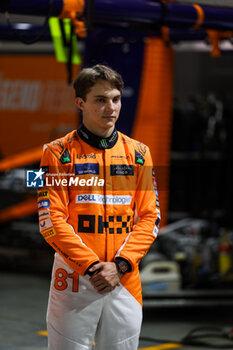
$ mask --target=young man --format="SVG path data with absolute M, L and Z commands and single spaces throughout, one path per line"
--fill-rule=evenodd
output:
M 142 318 L 142 303 L 138 264 L 156 237 L 160 218 L 153 171 L 151 157 L 148 147 L 122 134 L 114 128 L 120 112 L 123 82 L 119 74 L 107 66 L 97 65 L 93 67 L 81 70 L 74 84 L 76 95 L 76 104 L 82 112 L 83 122 L 79 129 L 72 132 L 60 139 L 45 145 L 41 164 L 47 179 L 45 187 L 38 192 L 38 203 L 41 234 L 56 251 L 51 284 L 47 317 L 49 350 L 82 350 L 91 349 L 94 340 L 96 350 L 137 350 Z M 57 178 L 52 184 L 51 179 L 54 174 Z M 75 178 L 70 178 L 73 173 Z

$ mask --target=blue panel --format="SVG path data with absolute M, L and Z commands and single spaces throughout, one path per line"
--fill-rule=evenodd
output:
M 202 29 L 196 30 L 187 29 L 175 28 L 171 28 L 170 31 L 170 37 L 171 41 L 186 41 L 205 40 L 207 36 L 206 30 Z
M 86 40 L 86 46 L 83 66 L 91 66 L 98 63 L 103 64 L 107 64 L 117 71 L 122 75 L 125 85 L 122 98 L 122 108 L 120 117 L 117 123 L 117 129 L 130 136 L 132 130 L 137 107 L 138 96 L 139 92 L 142 67 L 143 63 L 144 41 L 144 34 L 129 30 L 107 29 L 95 29 L 88 37 Z
M 197 13 L 194 7 L 190 4 L 167 3 L 165 4 L 166 8 L 164 23 L 165 25 L 178 28 L 190 28 L 196 23 L 197 17 Z M 224 7 L 206 6 L 201 6 L 203 10 L 205 15 L 204 20 L 202 27 L 207 28 L 227 30 L 233 30 L 233 9 L 229 7 L 225 8 Z
M 98 175 L 99 173 L 99 164 L 97 163 L 82 163 L 80 164 L 75 164 L 75 175 L 83 175 L 87 174 Z
M 161 20 L 162 12 L 162 6 L 159 1 L 149 0 L 95 0 L 95 18 L 98 19 L 108 20 L 108 19 L 122 22 L 123 21 L 131 22 L 150 23 L 155 23 Z
M 197 17 L 197 13 L 195 8 L 189 4 L 174 4 L 176 5 L 175 7 L 173 3 L 168 3 L 166 4 L 166 8 L 165 25 L 166 25 L 174 27 L 189 27 L 193 26 L 196 22 Z
M 227 8 L 222 7 L 206 6 L 202 6 L 203 9 L 205 13 L 205 17 L 204 26 L 206 28 L 210 28 L 224 30 L 233 30 L 233 8 L 227 7 Z

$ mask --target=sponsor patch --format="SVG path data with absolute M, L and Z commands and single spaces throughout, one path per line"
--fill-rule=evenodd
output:
M 133 165 L 121 164 L 113 164 L 115 165 L 110 165 L 110 172 L 111 176 L 120 175 L 128 175 L 133 176 L 134 174 L 134 169 Z
M 80 129 L 78 131 L 82 134 L 85 139 L 89 139 L 89 138 L 88 134 L 83 131 L 82 128 L 78 128 Z
M 49 191 L 45 190 L 44 191 L 40 191 L 37 193 L 37 197 L 38 199 L 43 198 L 49 198 Z
M 127 156 L 121 155 L 112 155 L 111 158 L 125 159 L 131 158 L 130 157 L 128 154 Z
M 108 143 L 106 139 L 102 139 L 101 138 L 100 143 L 103 148 L 107 148 L 108 147 Z
M 56 235 L 56 232 L 54 228 L 50 228 L 48 229 L 41 232 L 41 233 L 45 239 L 47 239 L 51 237 Z
M 120 205 L 130 205 L 132 200 L 132 196 L 128 195 L 106 195 L 106 196 L 98 194 L 81 194 L 76 196 L 76 202 L 77 204 L 88 203 L 101 204 Z
M 126 216 L 127 215 L 120 216 L 122 215 L 116 216 L 110 216 L 104 217 L 100 215 L 97 216 L 93 215 L 78 215 L 78 232 L 88 233 L 92 234 L 97 232 L 102 235 L 105 231 L 108 234 L 128 234 L 132 229 L 133 224 L 133 220 L 131 216 L 130 215 Z
M 157 237 L 158 232 L 158 228 L 155 224 L 153 231 L 154 236 Z
M 39 222 L 39 230 L 42 231 L 43 231 L 53 226 L 52 222 L 50 218 L 46 218 L 48 219 L 44 219 Z
M 66 148 L 65 150 L 62 154 L 60 158 L 60 160 L 62 164 L 66 164 L 71 162 L 71 158 L 68 150 Z
M 50 204 L 49 200 L 42 200 L 38 202 L 38 209 L 42 209 L 47 208 L 51 205 Z
M 77 155 L 76 158 L 79 159 L 96 159 L 96 154 L 94 153 L 89 153 L 91 154 L 87 154 Z
M 138 164 L 144 165 L 145 160 L 143 156 L 138 152 L 135 150 L 135 163 Z
M 145 156 L 146 152 L 146 147 L 143 143 L 139 142 L 137 142 L 137 148 L 139 153 L 143 156 Z
M 84 163 L 82 164 L 75 164 L 75 175 L 83 175 L 87 174 L 98 175 L 99 173 L 99 164 L 97 163 Z
M 41 210 L 38 212 L 39 218 L 40 219 L 45 219 L 49 217 L 50 217 L 50 213 L 49 209 L 45 209 Z
M 58 152 L 61 154 L 63 152 L 64 148 L 63 142 L 62 141 L 58 139 L 58 140 L 53 141 L 52 144 L 53 146 L 57 146 L 61 148 L 61 151 Z
M 158 217 L 156 220 L 155 224 L 158 228 L 160 223 L 160 218 Z
M 108 140 L 109 143 L 111 143 L 115 141 L 118 137 L 118 134 L 116 130 L 115 129 L 112 135 Z

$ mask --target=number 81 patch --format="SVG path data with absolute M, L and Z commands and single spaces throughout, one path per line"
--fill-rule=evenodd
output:
M 72 292 L 78 292 L 79 276 L 79 274 L 78 273 L 74 271 L 74 272 L 69 274 L 65 269 L 61 268 L 60 268 L 56 270 L 55 277 L 54 287 L 58 290 L 60 291 L 64 291 L 68 286 L 69 279 L 72 280 Z

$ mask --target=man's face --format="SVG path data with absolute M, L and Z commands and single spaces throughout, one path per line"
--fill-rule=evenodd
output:
M 99 79 L 86 96 L 85 102 L 81 97 L 76 98 L 76 104 L 83 113 L 83 122 L 87 129 L 97 135 L 104 137 L 110 136 L 113 131 L 120 112 L 121 106 L 121 94 L 119 90 L 114 87 L 107 81 Z

